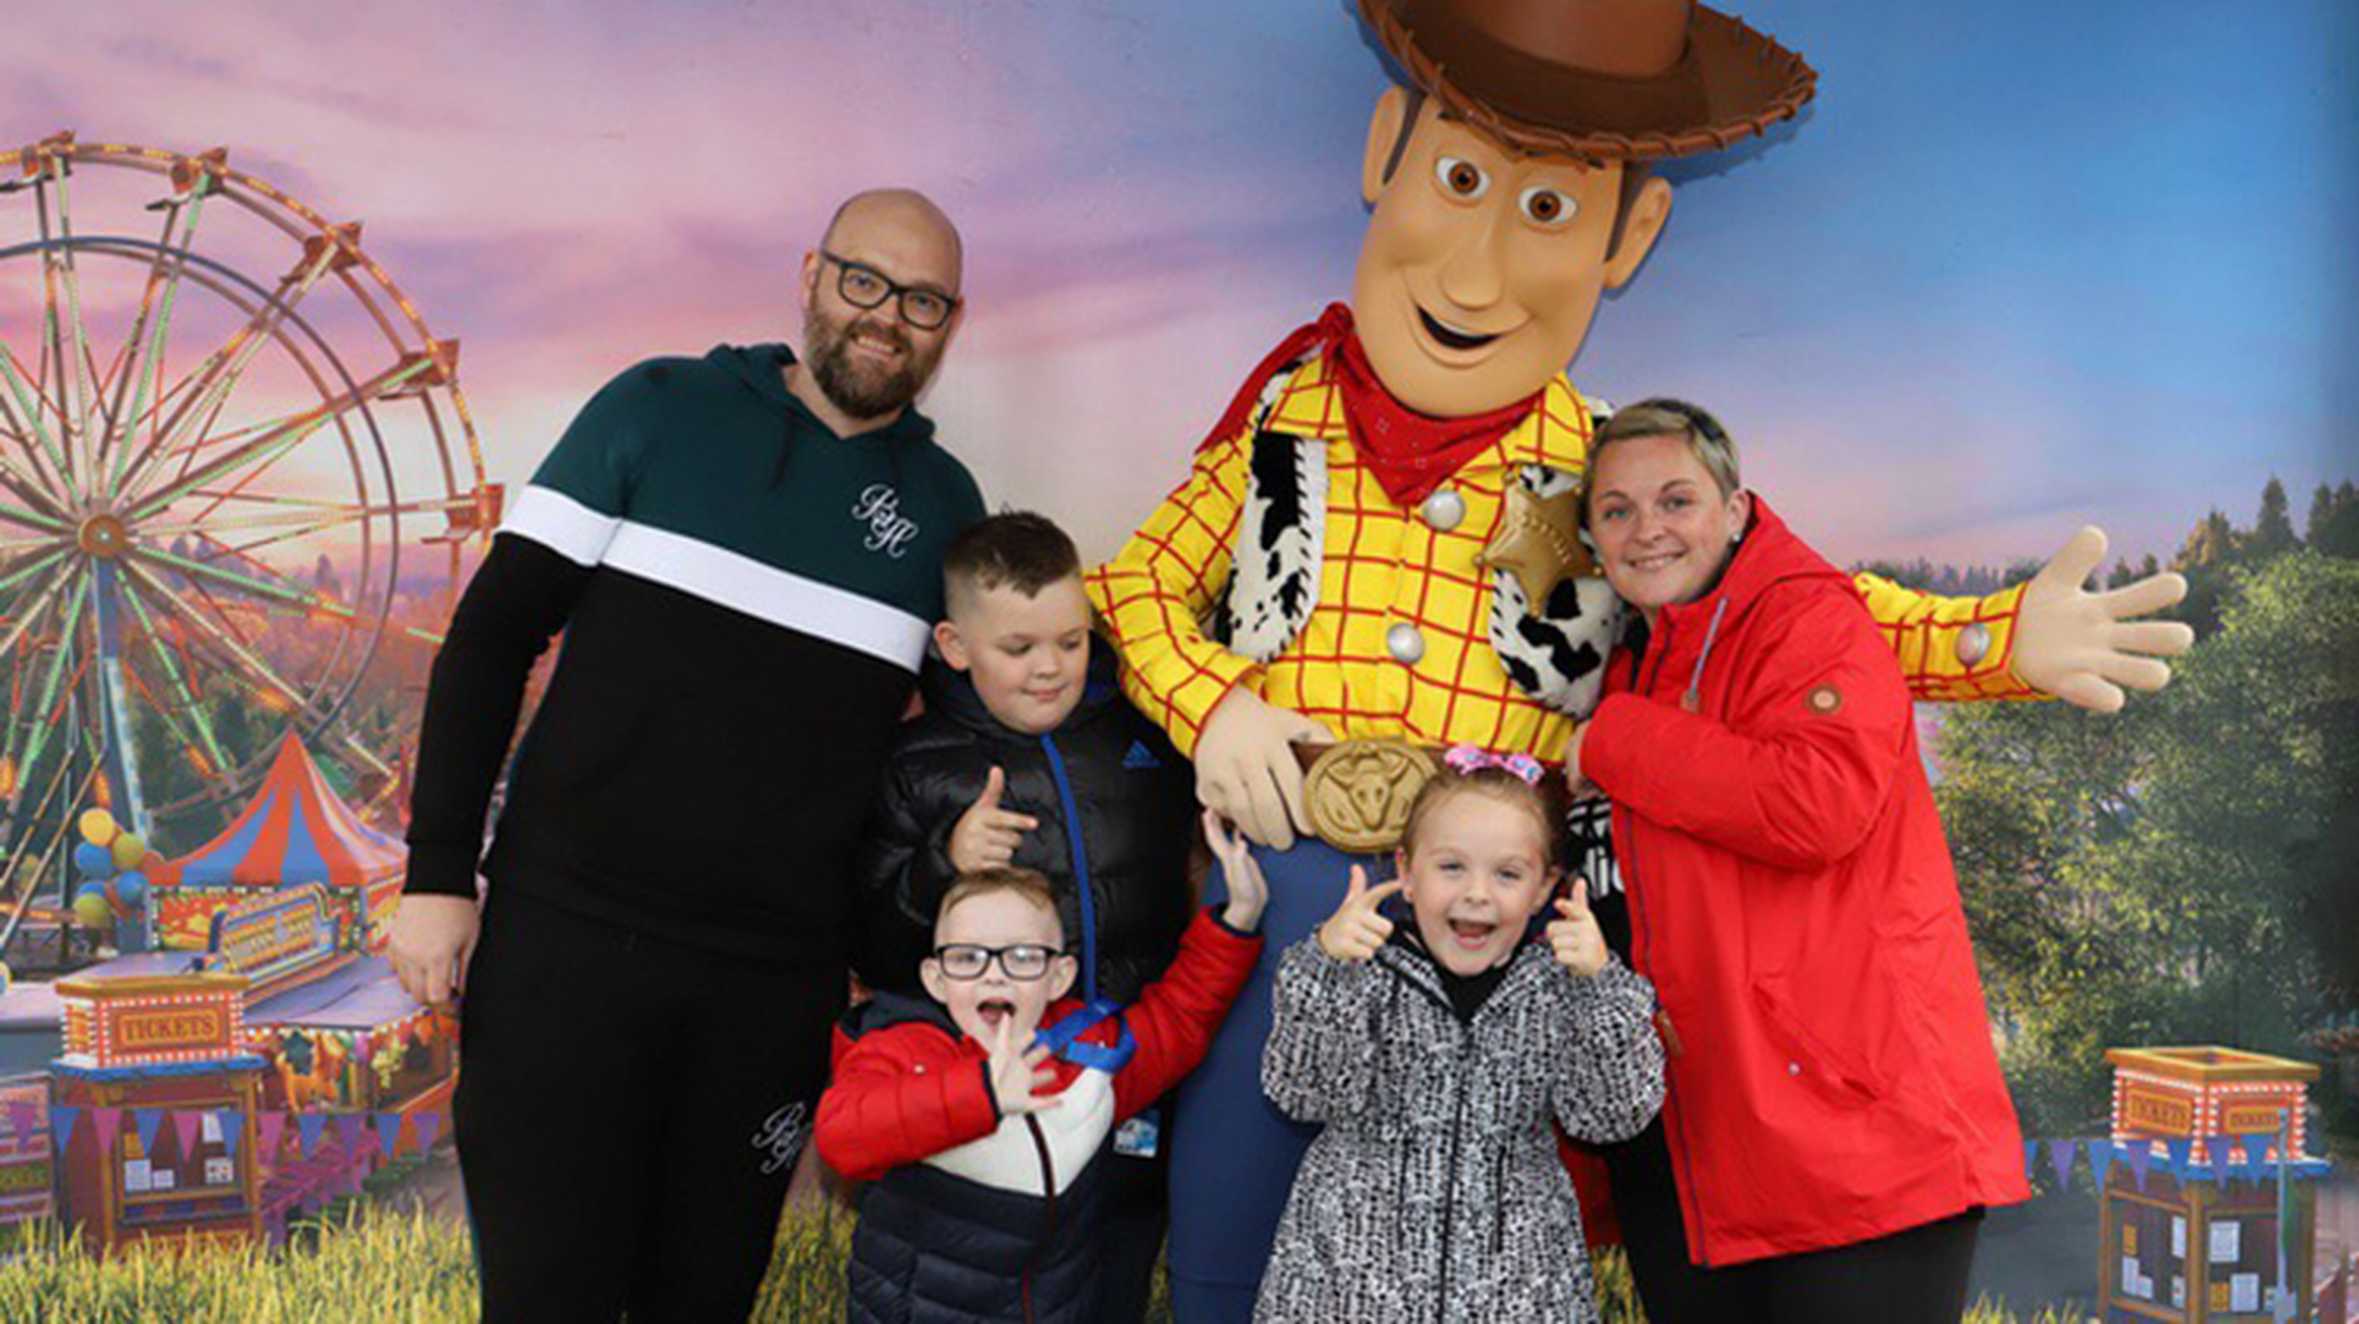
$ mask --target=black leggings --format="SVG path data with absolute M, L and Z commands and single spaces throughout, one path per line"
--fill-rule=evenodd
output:
M 1873 1240 L 1814 1252 L 1775 1257 L 1718 1269 L 1700 1268 L 1691 1263 L 1660 1117 L 1635 1140 L 1607 1149 L 1614 1204 L 1645 1313 L 1651 1324 L 1955 1324 L 1964 1312 L 1968 1278 L 1983 1211 L 1978 1209 Z
M 485 1321 L 613 1321 L 627 1309 L 632 1321 L 746 1319 L 768 1264 L 783 1198 L 826 1078 L 829 1032 L 847 997 L 842 967 L 765 965 L 667 943 L 495 886 L 468 978 L 461 1016 L 463 1057 L 454 1104 L 456 1136 L 481 1271 Z

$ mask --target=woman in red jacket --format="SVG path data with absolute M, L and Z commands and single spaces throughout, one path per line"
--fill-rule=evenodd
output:
M 1670 1088 L 1659 1123 L 1608 1155 L 1615 1204 L 1649 1318 L 1668 1321 L 1957 1320 L 1983 1209 L 2027 1198 L 2017 1122 L 1997 1064 L 1949 854 L 1917 745 L 1910 696 L 1854 587 L 1739 485 L 1734 447 L 1708 414 L 1675 401 L 1651 401 L 1618 412 L 1592 443 L 1585 514 L 1608 580 L 1638 614 L 1610 667 L 1605 697 L 1568 752 L 1568 775 L 1614 801 L 1614 844 L 1630 900 L 1632 965 L 1657 985 Z

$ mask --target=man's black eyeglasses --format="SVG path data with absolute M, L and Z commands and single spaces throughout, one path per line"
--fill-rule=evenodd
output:
M 819 256 L 839 266 L 838 293 L 849 303 L 863 309 L 873 309 L 883 304 L 888 298 L 897 296 L 899 317 L 921 330 L 934 330 L 942 326 L 961 303 L 960 299 L 933 289 L 900 284 L 871 267 L 848 260 L 822 249 Z
M 1037 944 L 1018 944 L 1001 947 L 991 947 L 975 944 L 950 944 L 936 948 L 933 954 L 946 978 L 963 981 L 981 978 L 993 959 L 997 959 L 1004 974 L 1011 980 L 1029 981 L 1041 978 L 1047 971 L 1052 960 L 1063 954 L 1058 948 Z

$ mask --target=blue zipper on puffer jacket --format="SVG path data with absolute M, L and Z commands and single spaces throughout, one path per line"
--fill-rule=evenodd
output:
M 1038 737 L 1046 755 L 1063 814 L 1068 840 L 1072 874 L 1079 907 L 1081 932 L 1083 1001 L 1097 1001 L 1096 945 L 1097 939 L 1093 893 L 1079 809 L 1059 750 L 1052 736 L 1045 733 Z

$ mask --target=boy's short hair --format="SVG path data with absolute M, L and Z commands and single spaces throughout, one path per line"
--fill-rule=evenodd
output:
M 1035 870 L 1010 866 L 995 866 L 961 873 L 943 895 L 934 920 L 936 930 L 955 906 L 971 898 L 1001 892 L 1012 892 L 1029 900 L 1060 922 L 1060 940 L 1062 919 L 1058 912 L 1053 885 L 1045 875 Z
M 1006 586 L 1031 598 L 1048 585 L 1081 575 L 1079 551 L 1069 536 L 1047 517 L 1028 511 L 1007 511 L 984 518 L 957 535 L 944 553 L 943 568 L 946 606 L 953 614 L 975 593 Z

